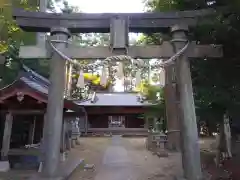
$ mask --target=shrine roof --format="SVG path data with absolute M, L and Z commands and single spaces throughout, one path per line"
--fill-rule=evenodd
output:
M 25 84 L 31 88 L 40 92 L 47 95 L 48 93 L 48 89 L 50 84 L 49 80 L 40 75 L 29 68 L 27 66 L 23 65 L 23 71 L 20 76 L 19 79 L 21 81 Z
M 32 90 L 40 93 L 46 95 L 48 94 L 48 89 L 50 84 L 49 80 L 40 75 L 24 65 L 22 65 L 22 68 L 16 80 L 12 83 L 6 86 L 1 89 L 0 90 L 1 93 L 0 96 L 4 96 L 5 93 L 13 90 L 16 89 L 20 90 L 21 89 L 23 90 L 30 89 Z
M 24 65 L 22 65 L 22 70 L 19 74 L 18 78 L 11 84 L 1 89 L 0 90 L 0 101 L 3 101 L 8 98 L 15 95 L 20 91 L 24 93 L 25 94 L 45 103 L 47 103 L 48 95 L 48 91 L 50 83 L 50 81 L 46 78 L 40 75 Z M 73 101 L 65 99 L 65 108 L 70 109 L 76 111 L 80 110 L 79 109 L 78 105 L 73 102 Z
M 120 92 L 116 92 L 112 93 L 95 93 L 95 95 L 93 94 L 90 98 L 86 100 L 76 101 L 74 102 L 80 106 L 130 106 L 132 107 L 137 106 L 137 107 L 153 105 L 151 104 L 146 102 L 142 102 L 139 98 L 138 94 L 136 93 L 123 92 L 119 93 Z

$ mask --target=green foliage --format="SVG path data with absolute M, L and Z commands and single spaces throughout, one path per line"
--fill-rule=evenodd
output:
M 39 11 L 39 0 L 20 0 L 22 1 L 17 0 L 9 1 L 11 0 L 6 0 L 3 10 L 0 17 L 0 27 L 1 32 L 0 39 L 0 53 L 4 53 L 6 57 L 6 61 L 4 65 L 0 65 L 0 70 L 1 68 L 0 75 L 1 79 L 0 84 L 0 88 L 10 83 L 15 80 L 18 74 L 21 65 L 20 61 L 35 71 L 44 76 L 48 78 L 49 76 L 49 60 L 31 59 L 18 59 L 18 53 L 20 44 L 25 45 L 36 45 L 36 33 L 23 32 L 17 25 L 15 21 L 13 20 L 12 15 L 12 8 L 23 8 L 26 10 L 35 11 Z M 64 6 L 63 10 L 66 14 L 76 10 L 76 8 L 67 4 L 66 2 L 62 2 Z M 53 0 L 48 3 L 48 9 L 54 9 Z
M 166 128 L 165 108 L 165 104 L 164 97 L 163 88 L 158 87 L 160 86 L 155 86 L 148 84 L 149 85 L 145 85 L 147 90 L 145 91 L 147 92 L 145 95 L 146 101 L 153 104 L 152 106 L 148 107 L 146 112 L 144 114 L 144 118 L 148 121 L 148 125 L 155 129 L 161 130 L 165 130 Z
M 10 83 L 15 79 L 18 74 L 18 73 L 20 66 L 20 60 L 18 57 L 18 53 L 19 47 L 21 43 L 28 45 L 31 44 L 35 44 L 36 40 L 35 35 L 35 33 L 28 33 L 24 32 L 19 28 L 15 22 L 12 17 L 12 9 L 17 7 L 19 8 L 23 8 L 27 10 L 37 10 L 37 2 L 34 0 L 23 0 L 21 1 L 17 0 L 9 1 L 11 0 L 6 0 L 0 15 L 0 53 L 3 53 L 6 58 L 5 64 L 1 65 L 0 66 L 1 71 L 0 72 L 1 81 L 0 83 L 0 87 L 5 86 L 5 85 Z
M 165 111 L 165 107 L 164 96 L 163 89 L 158 86 L 148 85 L 146 85 L 147 92 L 145 96 L 146 97 L 146 101 L 152 104 L 153 104 L 150 108 L 149 106 L 147 113 L 145 115 L 148 117 L 164 117 Z
M 240 1 L 236 0 L 231 1 L 221 0 L 212 1 L 198 0 L 191 1 L 181 0 L 149 0 L 145 2 L 149 12 L 150 11 L 162 11 L 185 10 L 190 10 L 206 8 L 216 8 L 217 12 L 216 16 L 210 18 L 211 23 L 199 25 L 191 30 L 189 37 L 192 40 L 196 40 L 200 44 L 222 44 L 224 51 L 224 57 L 219 59 L 201 58 L 191 61 L 191 68 L 193 84 L 195 103 L 198 108 L 197 110 L 198 116 L 205 118 L 214 114 L 215 119 L 221 120 L 222 115 L 226 110 L 230 111 L 239 106 L 240 98 L 240 80 L 239 82 L 240 73 L 239 69 L 240 65 L 239 59 L 240 39 Z M 147 43 L 148 39 L 153 39 L 152 42 L 156 44 L 156 35 L 145 37 Z

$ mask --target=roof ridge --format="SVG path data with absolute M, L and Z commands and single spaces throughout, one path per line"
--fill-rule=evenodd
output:
M 16 79 L 12 82 L 1 88 L 0 87 L 0 91 L 1 91 L 8 88 L 9 87 L 16 83 L 19 79 L 18 77 L 17 79 Z
M 95 101 L 91 99 L 91 96 L 87 99 L 75 101 L 75 103 L 79 105 L 80 106 L 146 106 L 153 105 L 141 100 L 140 101 L 136 93 L 125 93 L 121 92 L 121 93 L 102 93 L 96 94 L 97 101 Z M 107 95 L 109 94 L 109 96 Z M 94 103 L 92 102 L 94 101 Z
M 4 87 L 0 88 L 0 92 L 1 91 L 8 88 L 9 87 L 13 85 L 18 82 L 18 80 L 22 79 L 20 78 L 24 76 L 23 72 L 19 72 L 21 73 L 18 73 L 17 78 L 16 76 L 16 80 L 15 78 L 11 83 L 5 85 Z
M 22 80 L 22 78 L 26 78 L 31 81 L 39 85 L 40 86 L 41 86 L 48 89 L 49 88 L 49 84 L 47 84 L 40 80 L 39 82 L 39 79 L 38 79 L 34 76 L 31 74 L 26 72 L 23 76 L 20 77 L 20 80 Z
M 50 86 L 50 81 L 46 78 L 34 71 L 28 67 L 24 64 L 22 64 L 22 67 L 25 72 L 29 74 L 31 74 L 31 75 L 34 79 L 42 81 L 44 84 L 48 86 L 49 84 Z

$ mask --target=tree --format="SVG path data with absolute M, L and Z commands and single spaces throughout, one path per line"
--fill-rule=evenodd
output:
M 6 57 L 6 61 L 4 65 L 1 65 L 1 69 L 0 73 L 1 79 L 0 85 L 1 87 L 12 82 L 17 76 L 22 63 L 23 63 L 35 71 L 44 76 L 48 78 L 49 74 L 49 61 L 40 59 L 18 59 L 18 53 L 20 44 L 27 45 L 32 45 L 36 44 L 36 33 L 24 32 L 19 28 L 15 22 L 12 17 L 12 8 L 18 7 L 33 11 L 38 11 L 39 7 L 39 1 L 35 0 L 20 0 L 22 1 L 14 0 L 12 1 L 6 0 L 3 8 L 1 12 L 0 21 L 0 27 L 1 32 L 0 41 L 0 53 L 3 53 Z M 71 11 L 76 10 L 76 8 L 68 5 L 69 4 L 64 1 L 59 0 L 58 3 L 62 3 L 62 11 L 66 13 L 70 13 Z M 53 1 L 48 1 L 48 10 L 54 12 L 55 6 L 55 1 L 51 0 Z
M 240 36 L 239 14 L 240 10 L 239 1 L 225 1 L 221 0 L 213 1 L 197 0 L 193 1 L 177 0 L 170 1 L 160 0 L 149 0 L 145 2 L 149 11 L 187 10 L 198 9 L 211 7 L 216 9 L 218 13 L 217 15 L 212 17 L 212 23 L 200 25 L 192 29 L 188 37 L 192 40 L 197 40 L 201 44 L 222 44 L 224 48 L 224 57 L 216 60 L 215 59 L 203 58 L 195 61 L 191 61 L 191 68 L 193 83 L 195 103 L 198 108 L 197 111 L 197 116 L 205 118 L 211 114 L 211 117 L 217 120 L 222 120 L 223 114 L 227 111 L 231 112 L 232 115 L 235 108 L 239 106 L 240 94 L 239 92 L 240 84 L 238 79 L 239 75 L 239 55 L 238 50 L 240 46 L 239 42 Z M 154 34 L 143 38 L 144 43 L 159 43 L 160 36 L 164 39 L 168 39 L 168 35 L 157 35 Z M 223 7 L 225 7 L 223 12 Z
M 15 79 L 19 69 L 19 58 L 17 58 L 18 54 L 18 47 L 19 47 L 21 43 L 28 44 L 34 43 L 35 41 L 35 34 L 33 33 L 26 33 L 22 31 L 21 30 L 16 24 L 12 17 L 12 7 L 20 7 L 31 10 L 35 10 L 37 9 L 37 5 L 36 1 L 31 0 L 27 1 L 19 1 L 15 0 L 11 1 L 6 0 L 5 3 L 2 8 L 0 19 L 0 31 L 1 29 L 0 36 L 0 53 L 4 54 L 5 57 L 6 55 L 6 61 L 4 65 L 1 65 L 1 81 L 0 86 L 3 86 L 10 83 Z
M 149 107 L 148 106 L 146 113 L 144 114 L 145 118 L 145 119 L 150 120 L 150 119 L 152 120 L 156 118 L 159 119 L 161 119 L 162 129 L 162 130 L 166 130 L 166 124 L 165 109 L 165 105 L 163 89 L 161 87 L 148 84 L 145 84 L 144 94 L 146 102 L 150 103 L 153 105 Z M 158 122 L 152 121 L 154 122 L 148 122 L 148 124 L 152 124 L 154 128 L 155 126 L 156 128 Z

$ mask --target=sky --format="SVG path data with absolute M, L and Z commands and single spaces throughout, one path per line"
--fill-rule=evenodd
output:
M 89 13 L 130 13 L 143 12 L 144 8 L 143 0 L 68 0 L 69 4 L 76 6 L 78 6 L 80 11 L 82 12 Z M 114 90 L 117 91 L 124 91 L 122 80 L 117 79 L 115 85 Z
M 91 13 L 122 13 L 139 12 L 143 12 L 144 6 L 142 0 L 68 0 L 69 4 L 74 5 L 79 7 L 79 8 L 82 12 Z

